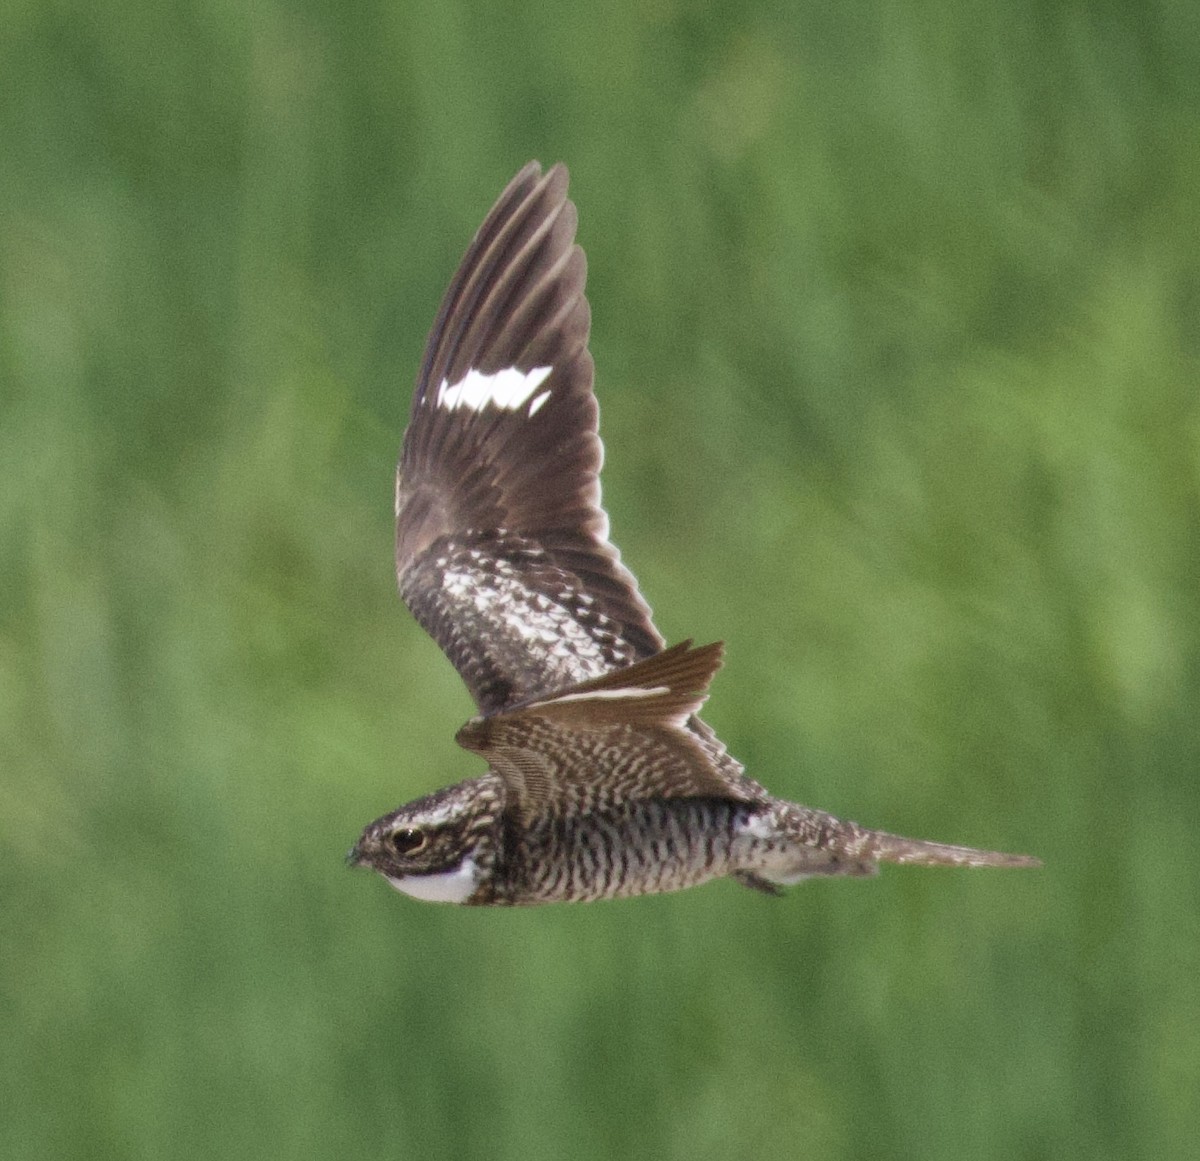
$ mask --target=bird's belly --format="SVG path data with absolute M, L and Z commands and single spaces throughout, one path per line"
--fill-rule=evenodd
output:
M 755 808 L 722 799 L 681 798 L 626 801 L 582 812 L 539 820 L 519 841 L 519 856 L 510 863 L 512 877 L 510 897 L 513 903 L 592 900 L 676 891 L 737 870 L 735 855 Z

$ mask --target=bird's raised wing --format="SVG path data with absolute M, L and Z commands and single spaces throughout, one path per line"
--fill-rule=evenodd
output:
M 568 171 L 558 164 L 544 174 L 534 161 L 519 172 L 489 212 L 448 288 L 429 338 L 404 439 L 396 480 L 396 563 L 402 599 L 458 670 L 482 713 L 489 714 L 606 673 L 656 653 L 664 645 L 633 577 L 608 539 L 608 519 L 600 505 L 599 473 L 603 457 L 588 340 L 591 313 L 584 294 L 586 260 L 575 240 L 576 210 L 567 197 Z
M 544 813 L 585 812 L 606 804 L 651 798 L 715 797 L 757 802 L 754 785 L 735 773 L 723 772 L 689 724 L 707 696 L 709 682 L 721 663 L 722 646 L 719 642 L 695 649 L 686 641 L 643 661 L 494 715 L 474 718 L 458 731 L 458 744 L 485 757 L 504 782 L 510 806 L 526 823 Z

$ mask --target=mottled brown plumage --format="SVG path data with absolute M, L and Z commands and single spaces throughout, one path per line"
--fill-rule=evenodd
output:
M 810 875 L 872 875 L 881 861 L 950 866 L 1036 866 L 1037 859 L 897 837 L 774 797 L 749 777 L 697 714 L 721 660 L 721 643 L 694 648 L 689 641 L 666 650 L 633 577 L 608 539 L 608 521 L 599 501 L 602 454 L 588 340 L 590 313 L 584 293 L 586 259 L 574 240 L 576 221 L 564 167 L 529 164 L 511 182 L 484 221 L 443 298 L 419 375 L 396 478 L 396 563 L 402 598 L 460 672 L 480 711 L 457 734 L 459 744 L 487 760 L 488 772 L 408 804 L 367 826 L 349 860 L 375 868 L 398 889 L 421 899 L 473 904 L 515 904 L 602 898 L 674 890 L 725 875 L 768 894 Z

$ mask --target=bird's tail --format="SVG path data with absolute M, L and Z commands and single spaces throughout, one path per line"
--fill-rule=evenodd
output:
M 824 874 L 873 874 L 879 863 L 959 867 L 1033 868 L 1041 866 L 1041 861 L 1035 857 L 909 838 L 870 828 L 794 803 L 780 803 L 783 809 L 776 816 L 779 827 L 796 841 L 789 849 L 789 856 L 801 855 L 793 872 L 797 875 Z
M 908 838 L 868 828 L 801 805 L 776 800 L 771 813 L 771 824 L 762 837 L 774 839 L 765 850 L 757 849 L 751 865 L 738 868 L 741 882 L 760 889 L 791 885 L 813 876 L 868 876 L 876 874 L 881 863 L 957 867 L 1035 868 L 1042 864 L 1036 857 Z
M 1042 866 L 1041 860 L 1033 856 L 986 850 L 904 837 L 885 832 L 860 827 L 854 823 L 847 823 L 846 848 L 857 857 L 888 863 L 933 866 L 1020 868 L 1034 868 Z

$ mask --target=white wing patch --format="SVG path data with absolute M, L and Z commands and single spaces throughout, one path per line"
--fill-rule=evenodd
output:
M 444 378 L 437 392 L 436 405 L 451 411 L 463 408 L 478 412 L 489 406 L 514 411 L 523 406 L 551 373 L 552 367 L 535 367 L 526 373 L 514 367 L 489 374 L 472 369 L 459 381 L 451 386 Z M 533 400 L 528 413 L 531 418 L 551 394 L 545 390 Z

